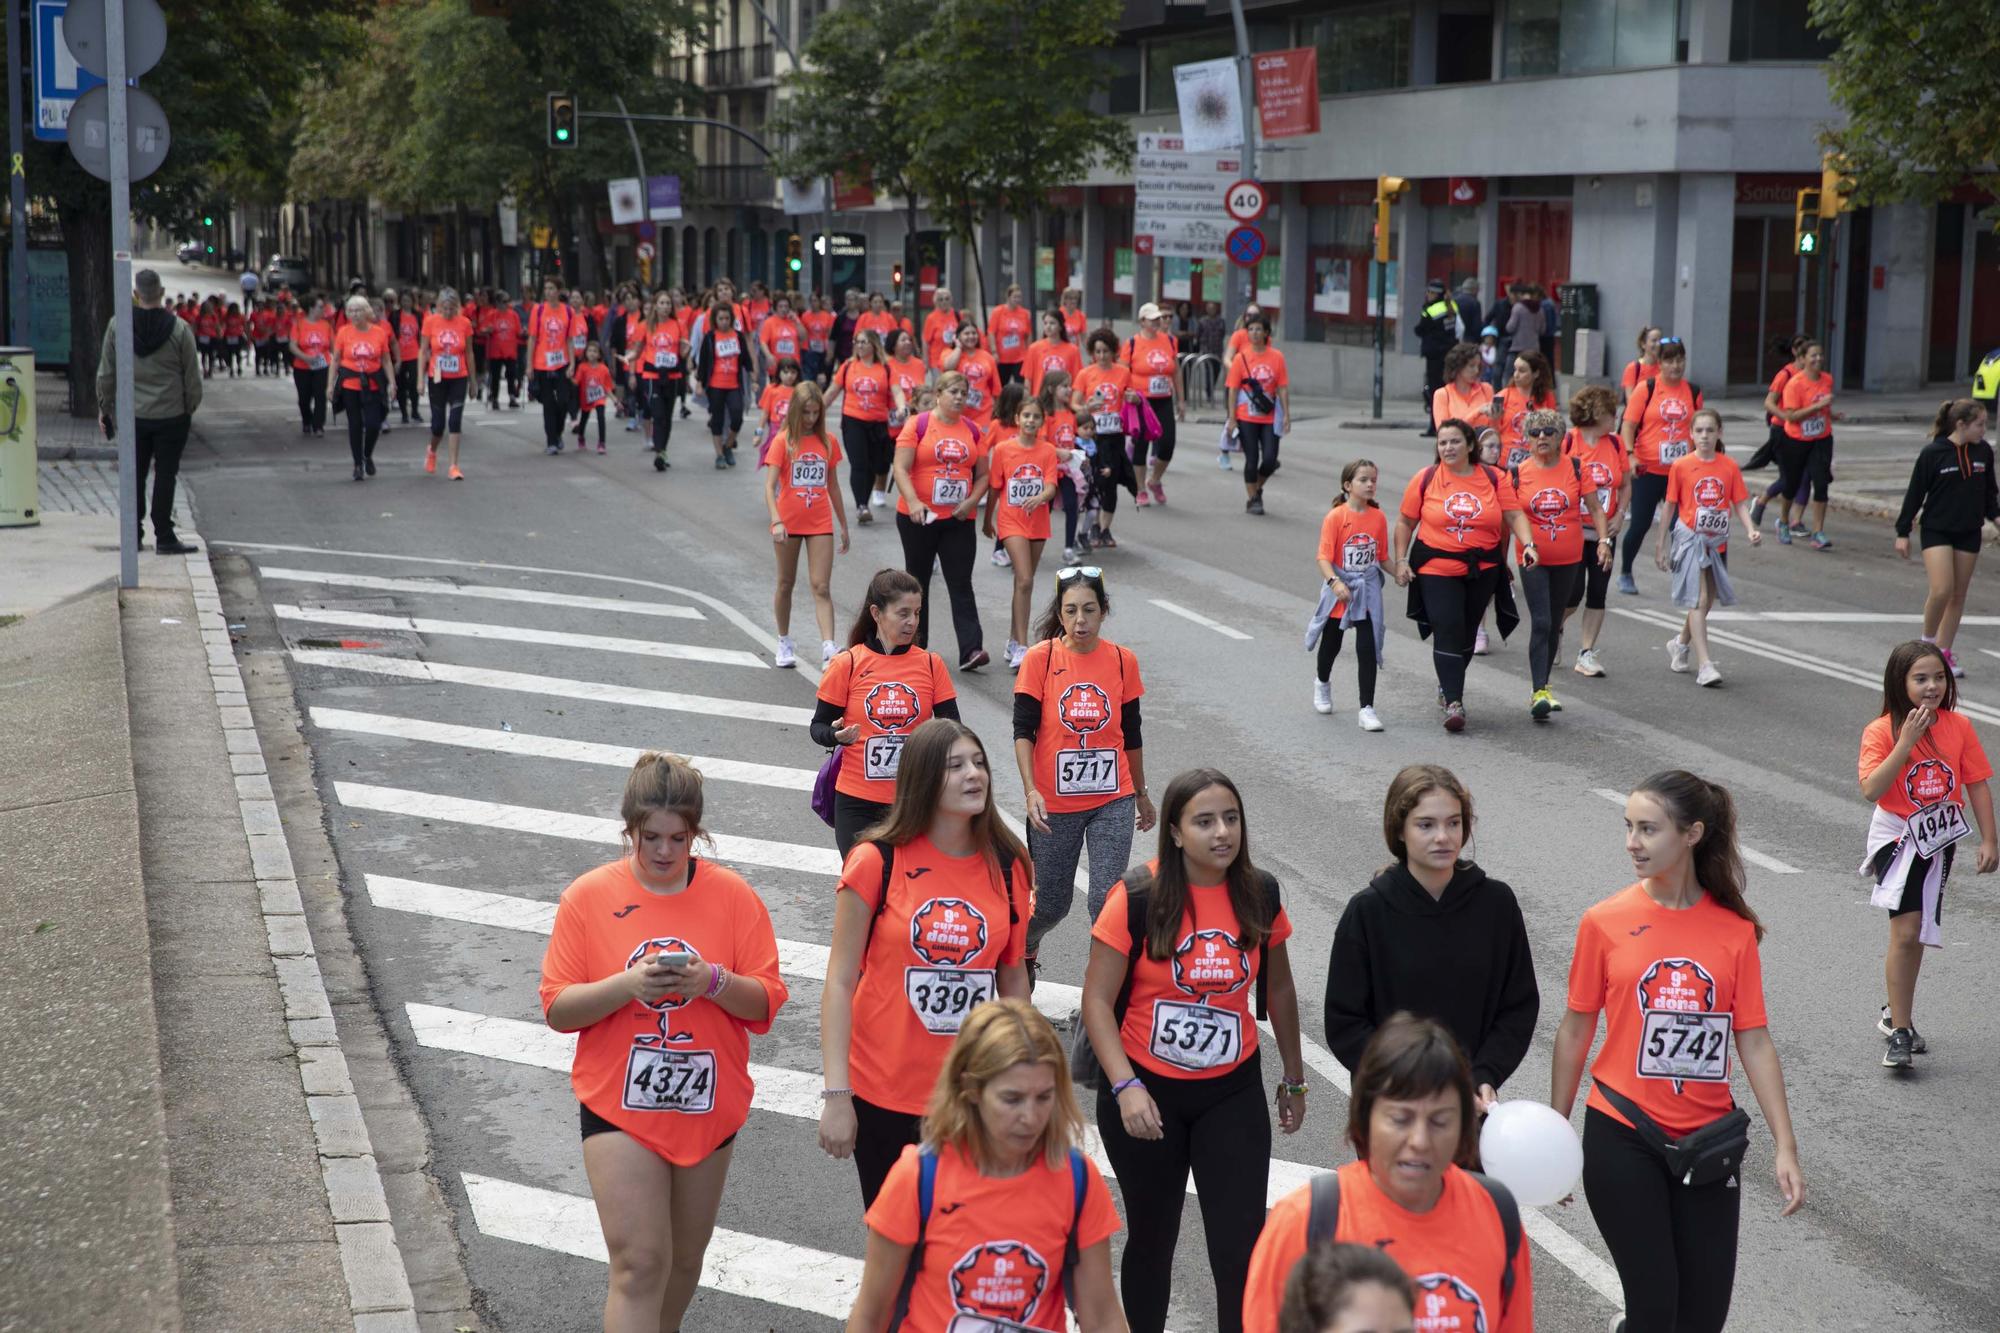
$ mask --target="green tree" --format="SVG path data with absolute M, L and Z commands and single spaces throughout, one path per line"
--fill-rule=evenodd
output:
M 2000 103 L 1992 93 L 1993 70 L 2000 65 L 2000 31 L 1990 5 L 1939 3 L 1935 0 L 1812 0 L 1810 22 L 1836 45 L 1828 70 L 1830 90 L 1848 121 L 1821 136 L 1856 182 L 1854 197 L 1859 203 L 1935 202 L 1970 184 L 2000 198 L 2000 170 L 1996 170 L 1996 145 L 2000 145 Z

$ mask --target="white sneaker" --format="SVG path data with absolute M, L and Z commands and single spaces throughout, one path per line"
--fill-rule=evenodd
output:
M 889 502 L 889 496 L 887 492 L 879 490 L 872 490 L 870 497 L 870 508 L 885 508 Z
M 1313 706 L 1318 713 L 1328 715 L 1334 711 L 1331 696 L 1330 681 L 1316 681 L 1314 688 Z
M 788 636 L 780 636 L 773 665 L 779 668 L 792 668 L 796 666 L 797 659 L 793 639 Z
M 1369 732 L 1382 732 L 1385 728 L 1372 706 L 1364 706 L 1359 709 L 1358 716 L 1359 725 L 1362 730 Z
M 1573 669 L 1578 674 L 1589 677 L 1601 677 L 1605 674 L 1594 649 L 1585 649 L 1579 651 L 1576 663 Z
M 991 554 L 991 562 L 994 566 L 1004 568 L 1010 567 L 1011 559 L 1004 547 L 995 547 Z
M 1229 455 L 1227 451 L 1221 451 L 1218 455 L 1218 466 L 1220 470 L 1227 471 L 1233 470 Z
M 1018 670 L 1025 659 L 1026 645 L 1010 642 L 1007 649 L 1007 663 L 1010 669 Z
M 1473 650 L 1474 655 L 1488 655 L 1490 651 L 1488 635 L 1485 629 L 1481 627 L 1476 632 Z
M 1074 563 L 1077 559 L 1075 546 L 1064 546 L 1063 551 L 1064 559 L 1066 563 Z
M 822 640 L 822 667 L 828 666 L 837 653 L 838 648 L 835 642 L 831 640 Z
M 1723 677 L 1713 661 L 1702 663 L 1696 676 L 1697 684 L 1705 687 L 1719 684 Z
M 1682 643 L 1677 636 L 1667 641 L 1667 648 L 1670 670 L 1679 673 L 1686 673 L 1689 669 L 1691 645 Z

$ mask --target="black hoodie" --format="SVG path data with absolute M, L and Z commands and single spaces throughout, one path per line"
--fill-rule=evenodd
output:
M 1926 530 L 1957 534 L 1978 533 L 1984 522 L 2000 518 L 2000 487 L 1996 487 L 1995 456 L 1992 444 L 1982 440 L 1965 447 L 1955 444 L 1948 435 L 1935 437 L 1918 453 L 1894 531 L 1900 537 L 1908 537 L 1920 509 Z
M 1329 967 L 1324 1016 L 1328 1048 L 1352 1072 L 1378 1025 L 1400 1009 L 1436 1019 L 1453 1032 L 1468 1057 L 1476 1083 L 1500 1087 L 1516 1069 L 1532 1041 L 1540 1001 L 1523 918 L 1512 889 L 1469 862 L 1461 863 L 1441 896 L 1435 900 L 1400 863 L 1385 870 L 1347 904 L 1336 930 Z
M 141 307 L 134 305 L 133 312 L 134 359 L 147 357 L 164 345 L 170 338 L 178 318 L 173 312 L 162 308 Z

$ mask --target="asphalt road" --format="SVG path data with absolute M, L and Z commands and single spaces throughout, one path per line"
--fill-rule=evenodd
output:
M 633 436 L 614 429 L 609 456 L 542 455 L 536 414 L 471 410 L 462 485 L 421 473 L 422 432 L 398 428 L 380 447 L 381 476 L 353 484 L 340 433 L 301 441 L 288 382 L 215 384 L 186 467 L 205 533 L 262 597 L 230 609 L 248 644 L 292 670 L 361 953 L 432 1137 L 435 1171 L 491 1327 L 540 1333 L 597 1328 L 605 1272 L 581 1163 L 564 1047 L 540 1026 L 534 988 L 551 904 L 571 877 L 613 854 L 604 838 L 631 750 L 660 745 L 717 761 L 710 821 L 735 847 L 786 940 L 793 1001 L 751 1056 L 768 1070 L 738 1152 L 694 1326 L 727 1329 L 833 1329 L 864 1243 L 851 1168 L 819 1154 L 808 1119 L 817 1082 L 815 956 L 830 928 L 832 839 L 807 808 L 803 785 L 821 757 L 803 728 L 814 673 L 767 670 L 772 578 L 755 473 L 712 471 L 697 420 L 677 424 L 673 471 L 654 474 Z M 1771 930 L 1764 954 L 1772 1029 L 1785 1062 L 1811 1196 L 1803 1214 L 1780 1221 L 1768 1135 L 1754 1138 L 1732 1328 L 1988 1330 L 2000 1326 L 1995 1195 L 1994 1033 L 1980 958 L 2000 947 L 1991 881 L 1960 877 L 1918 1004 L 1932 1053 L 1905 1079 L 1878 1067 L 1883 923 L 1856 874 L 1868 812 L 1855 789 L 1857 734 L 1876 709 L 1886 651 L 1915 630 L 1922 572 L 1890 555 L 1885 527 L 1834 518 L 1835 551 L 1741 545 L 1731 564 L 1743 602 L 1716 630 L 1724 685 L 1707 691 L 1665 669 L 1666 578 L 1641 565 L 1641 597 L 1618 597 L 1601 647 L 1608 678 L 1557 677 L 1565 710 L 1548 726 L 1529 720 L 1524 630 L 1471 670 L 1465 735 L 1440 730 L 1427 654 L 1398 617 L 1378 696 L 1385 734 L 1355 728 L 1351 651 L 1334 670 L 1335 715 L 1315 715 L 1300 631 L 1317 586 L 1311 552 L 1342 461 L 1363 453 L 1381 463 L 1386 498 L 1430 458 L 1424 440 L 1299 421 L 1261 520 L 1244 516 L 1239 478 L 1216 469 L 1212 426 L 1188 428 L 1165 510 L 1119 514 L 1120 549 L 1104 556 L 1114 608 L 1107 632 L 1141 656 L 1153 788 L 1195 762 L 1221 765 L 1246 789 L 1258 857 L 1284 879 L 1307 1035 L 1318 1034 L 1327 945 L 1342 905 L 1384 863 L 1379 802 L 1394 770 L 1417 759 L 1446 762 L 1471 784 L 1479 808 L 1473 855 L 1521 897 L 1544 999 L 1538 1043 L 1505 1093 L 1543 1099 L 1574 929 L 1584 908 L 1631 882 L 1615 796 L 1656 768 L 1686 766 L 1730 786 L 1740 805 L 1752 900 Z M 1582 1202 L 1532 1221 L 1538 1327 L 1568 1333 L 1602 1329 L 1618 1290 Z M 1960 649 L 1981 730 L 2000 720 L 2000 591 L 1979 582 Z M 1275 1149 L 1290 1164 L 1334 1166 L 1346 1107 L 1320 1051 L 1305 1129 Z M 1214 1327 L 1213 1300 L 1192 1210 L 1183 1226 L 1171 1321 L 1184 1332 Z M 876 524 L 835 567 L 843 623 L 872 571 L 901 561 L 892 526 Z M 967 721 L 1002 750 L 1011 688 L 1004 669 L 958 679 Z M 1079 915 L 1043 947 L 1051 979 L 1080 982 L 1086 931 Z M 977 571 L 990 648 L 1005 640 L 1005 573 Z M 708 651 L 709 660 L 649 656 L 664 642 Z M 813 637 L 803 588 L 794 622 Z

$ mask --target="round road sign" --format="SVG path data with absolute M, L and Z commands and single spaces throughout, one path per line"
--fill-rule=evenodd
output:
M 655 257 L 656 251 L 654 246 L 651 242 L 643 241 L 636 246 L 636 254 L 639 259 L 649 261 Z
M 1246 178 L 1236 182 L 1229 187 L 1225 197 L 1228 214 L 1239 223 L 1252 223 L 1262 218 L 1266 213 L 1269 201 L 1266 189 L 1261 183 Z
M 1266 249 L 1265 237 L 1259 228 L 1247 224 L 1236 227 L 1226 238 L 1225 247 L 1231 261 L 1241 267 L 1252 268 L 1262 259 Z

